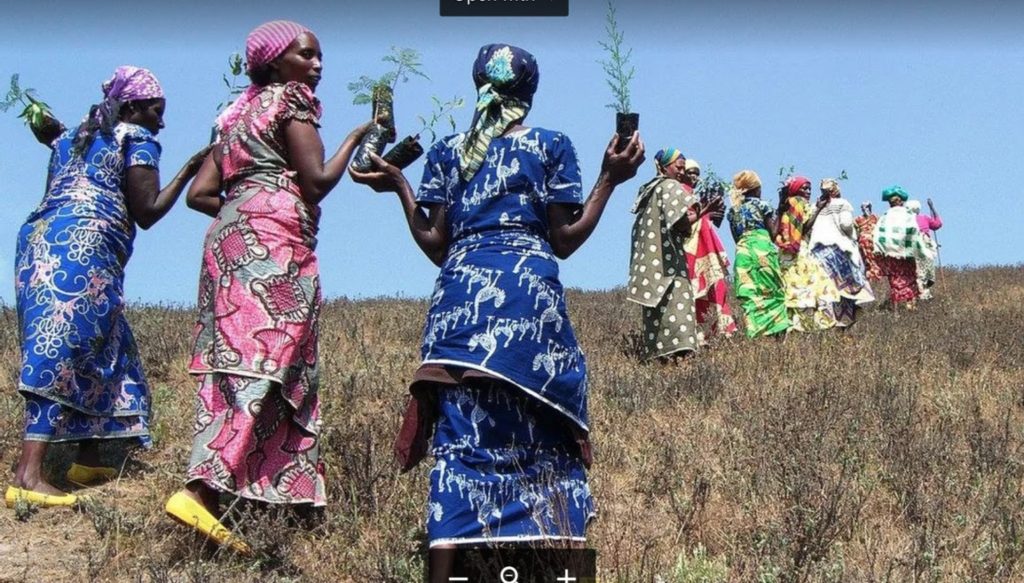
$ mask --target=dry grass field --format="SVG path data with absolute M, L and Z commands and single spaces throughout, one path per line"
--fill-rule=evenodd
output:
M 873 307 L 849 333 L 794 334 L 782 341 L 737 339 L 717 342 L 698 358 L 667 366 L 640 364 L 632 354 L 639 313 L 620 291 L 570 293 L 569 310 L 589 360 L 595 465 L 590 477 L 600 513 L 588 541 L 598 552 L 601 582 L 795 581 L 1024 581 L 1024 269 L 1018 267 L 945 270 L 936 299 L 912 313 Z M 363 301 L 334 300 L 325 305 L 321 337 L 324 456 L 328 465 L 328 506 L 323 513 L 304 518 L 238 506 L 232 512 L 245 536 L 259 549 L 258 559 L 243 559 L 210 549 L 162 514 L 162 503 L 180 484 L 191 439 L 194 383 L 185 372 L 193 312 L 183 308 L 139 305 L 130 315 L 154 392 L 154 449 L 131 456 L 119 480 L 88 491 L 93 501 L 80 510 L 0 511 L 0 581 L 419 581 L 423 569 L 425 466 L 399 476 L 390 449 L 405 399 L 407 383 L 416 366 L 425 301 L 380 299 Z M 14 312 L 7 308 L 0 333 L 0 459 L 8 480 L 19 446 L 23 402 L 15 391 L 19 359 Z M 53 447 L 47 468 L 60 477 L 70 462 L 70 447 Z M 124 453 L 112 446 L 105 453 L 116 463 Z

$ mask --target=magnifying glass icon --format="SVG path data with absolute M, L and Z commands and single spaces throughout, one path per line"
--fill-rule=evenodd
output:
M 519 583 L 518 572 L 514 567 L 508 566 L 502 569 L 499 574 L 499 577 L 502 583 Z

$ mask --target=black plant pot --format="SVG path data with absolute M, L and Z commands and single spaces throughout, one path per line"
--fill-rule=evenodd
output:
M 30 124 L 30 129 L 39 141 L 48 141 L 60 135 L 65 129 L 62 123 L 47 112 L 38 127 Z
M 395 132 L 379 124 L 375 123 L 362 139 L 353 157 L 353 161 L 350 167 L 359 172 L 366 172 L 372 169 L 373 165 L 370 154 L 381 154 L 385 145 L 394 141 Z
M 393 94 L 390 86 L 379 86 L 374 88 L 372 95 L 373 103 L 373 116 L 374 124 L 361 141 L 353 157 L 352 168 L 360 172 L 366 172 L 372 169 L 371 153 L 381 155 L 386 144 L 394 142 L 397 134 L 395 127 L 393 105 Z
M 407 167 L 418 159 L 424 153 L 424 149 L 418 140 L 418 136 L 408 136 L 391 148 L 388 152 L 384 154 L 383 159 L 390 164 L 402 169 Z
M 620 151 L 624 149 L 632 135 L 639 128 L 639 113 L 626 113 L 616 112 L 616 129 L 619 139 L 616 151 Z

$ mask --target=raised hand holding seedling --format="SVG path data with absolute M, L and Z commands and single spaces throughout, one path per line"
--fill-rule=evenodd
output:
M 372 104 L 375 126 L 364 136 L 353 157 L 352 165 L 356 170 L 365 172 L 372 167 L 370 154 L 380 154 L 385 144 L 394 142 L 397 136 L 394 117 L 393 100 L 394 90 L 399 82 L 407 82 L 412 75 L 430 80 L 422 70 L 419 52 L 413 49 L 393 47 L 390 53 L 381 58 L 393 67 L 377 79 L 363 74 L 357 81 L 348 84 L 348 89 L 354 94 L 353 105 Z
M 623 140 L 618 134 L 614 134 L 605 152 L 601 168 L 601 175 L 613 186 L 620 184 L 634 177 L 639 167 L 645 159 L 645 148 L 638 131 L 634 131 L 630 139 L 622 145 Z
M 0 111 L 5 112 L 15 105 L 20 103 L 25 107 L 17 117 L 24 119 L 26 124 L 40 143 L 48 144 L 65 130 L 64 125 L 54 117 L 48 105 L 44 102 L 35 97 L 35 90 L 31 88 L 21 90 L 19 82 L 19 73 L 11 76 L 9 91 L 0 105 Z
M 632 49 L 624 46 L 624 34 L 619 27 L 614 4 L 609 0 L 607 9 L 605 30 L 608 40 L 597 42 L 608 54 L 608 60 L 599 60 L 606 75 L 606 80 L 615 100 L 605 106 L 616 110 L 616 130 L 619 137 L 618 147 L 624 148 L 635 131 L 638 130 L 639 114 L 631 111 L 631 99 L 630 84 L 635 74 L 635 67 L 630 64 Z

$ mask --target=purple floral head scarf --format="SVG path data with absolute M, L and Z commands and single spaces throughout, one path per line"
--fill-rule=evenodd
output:
M 160 98 L 165 97 L 162 87 L 153 73 L 147 69 L 125 65 L 117 68 L 111 78 L 102 84 L 104 98 L 124 102 Z
M 165 97 L 162 87 L 153 73 L 147 69 L 128 65 L 117 67 L 111 77 L 101 85 L 103 99 L 92 107 L 79 126 L 73 142 L 73 151 L 82 154 L 88 150 L 97 131 L 108 136 L 118 122 L 122 105 L 128 102 L 161 98 Z

